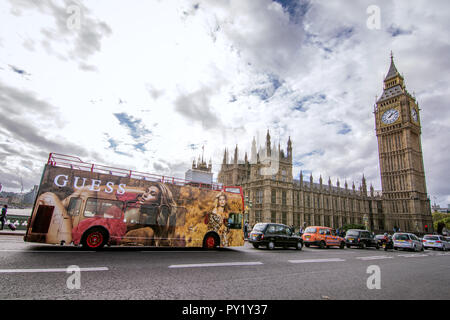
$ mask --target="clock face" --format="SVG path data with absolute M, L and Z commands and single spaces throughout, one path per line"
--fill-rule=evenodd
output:
M 382 122 L 385 124 L 390 124 L 395 122 L 399 118 L 399 114 L 398 110 L 394 109 L 388 109 L 382 116 Z
M 417 110 L 414 108 L 412 108 L 411 111 L 411 115 L 412 119 L 416 122 L 418 121 L 418 117 Z

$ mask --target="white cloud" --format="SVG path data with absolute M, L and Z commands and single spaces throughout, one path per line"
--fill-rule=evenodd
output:
M 298 1 L 283 8 L 280 1 L 219 0 L 215 1 L 131 1 L 127 2 L 99 0 L 80 4 L 83 16 L 80 30 L 67 30 L 67 1 L 42 2 L 13 1 L 0 4 L 0 85 L 3 89 L 0 101 L 7 123 L 0 126 L 1 182 L 3 187 L 18 190 L 16 175 L 22 175 L 27 188 L 39 181 L 40 171 L 48 153 L 53 151 L 75 153 L 88 161 L 182 177 L 205 144 L 206 158 L 212 157 L 214 172 L 219 170 L 225 146 L 232 152 L 238 143 L 241 158 L 249 151 L 254 134 L 263 145 L 267 129 L 271 130 L 272 142 L 285 149 L 289 135 L 293 142 L 296 178 L 301 170 L 312 171 L 316 182 L 320 174 L 326 182 L 330 175 L 334 184 L 338 179 L 359 186 L 363 172 L 376 189 L 380 189 L 377 142 L 374 130 L 373 106 L 376 96 L 382 94 L 382 81 L 389 67 L 389 52 L 393 50 L 397 67 L 405 76 L 407 88 L 411 93 L 415 91 L 421 108 L 422 138 L 428 193 L 443 205 L 450 201 L 450 194 L 446 186 L 449 140 L 444 136 L 448 132 L 450 89 L 448 76 L 450 44 L 447 35 L 450 9 L 444 0 L 405 2 L 377 1 Z M 377 4 L 381 11 L 381 31 L 366 28 L 367 6 Z M 129 127 L 120 122 L 115 114 L 125 114 L 140 127 L 133 135 Z M 27 74 L 16 72 L 10 66 Z

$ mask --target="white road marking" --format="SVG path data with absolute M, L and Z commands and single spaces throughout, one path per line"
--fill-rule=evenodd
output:
M 396 256 L 403 257 L 408 257 L 406 258 L 415 257 L 426 257 L 431 255 L 425 254 L 400 254 Z
M 293 263 L 312 263 L 329 262 L 341 262 L 346 261 L 346 260 L 338 258 L 333 258 L 329 259 L 312 259 L 294 260 L 288 260 L 288 262 Z
M 390 259 L 394 257 L 388 256 L 367 256 L 365 257 L 356 257 L 356 259 L 362 260 L 366 261 L 364 260 L 371 260 L 386 259 Z
M 43 273 L 62 272 L 67 272 L 68 268 L 51 268 L 49 269 L 0 269 L 0 273 Z M 80 271 L 84 272 L 95 271 L 106 271 L 110 270 L 106 267 L 93 267 L 89 268 L 80 268 Z
M 167 268 L 187 268 L 206 267 L 211 267 L 232 266 L 244 266 L 259 265 L 263 265 L 263 263 L 261 262 L 229 262 L 227 263 L 213 263 L 193 264 L 189 264 L 171 265 Z

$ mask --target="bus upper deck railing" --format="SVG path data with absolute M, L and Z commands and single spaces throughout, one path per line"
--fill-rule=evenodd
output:
M 78 157 L 54 153 L 50 153 L 47 164 L 52 166 L 69 168 L 75 170 L 86 171 L 123 177 L 126 177 L 134 179 L 156 182 L 167 183 L 182 186 L 188 185 L 206 189 L 210 189 L 219 191 L 227 189 L 226 191 L 235 193 L 237 192 L 229 191 L 233 189 L 226 188 L 221 184 L 212 183 L 212 184 L 201 183 L 178 178 L 153 174 L 140 172 L 136 171 L 89 163 L 84 162 Z

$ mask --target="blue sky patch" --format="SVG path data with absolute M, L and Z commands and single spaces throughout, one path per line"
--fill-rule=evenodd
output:
M 121 123 L 119 124 L 128 128 L 132 137 L 136 139 L 138 139 L 145 135 L 153 133 L 150 130 L 146 129 L 144 125 L 142 124 L 142 120 L 138 119 L 135 119 L 131 116 L 125 113 L 114 113 L 114 115 L 119 121 Z

